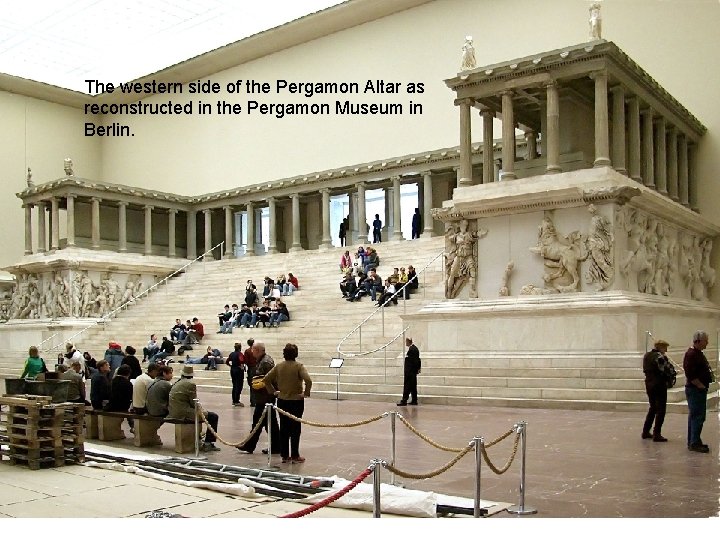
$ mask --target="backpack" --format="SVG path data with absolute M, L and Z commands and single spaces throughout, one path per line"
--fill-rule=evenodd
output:
M 659 356 L 658 360 L 658 364 L 662 373 L 666 388 L 672 388 L 676 383 L 677 376 L 677 372 L 673 364 L 667 358 L 663 356 Z

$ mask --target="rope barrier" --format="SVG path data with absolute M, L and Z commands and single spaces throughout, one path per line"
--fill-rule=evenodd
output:
M 351 482 L 346 486 L 337 492 L 322 500 L 308 507 L 296 512 L 281 516 L 278 517 L 282 518 L 294 518 L 303 517 L 328 505 L 340 498 L 352 490 L 373 472 L 372 468 L 367 468 Z
M 223 439 L 210 425 L 206 418 L 204 410 L 200 406 L 199 412 L 202 422 L 206 424 L 208 430 L 215 435 L 216 439 L 223 444 L 234 447 L 240 447 L 247 443 L 254 435 L 257 431 L 263 428 L 264 422 L 267 415 L 267 409 L 263 410 L 263 413 L 256 424 L 246 438 L 240 442 L 236 443 L 229 442 Z
M 442 467 L 434 471 L 428 473 L 420 474 L 411 473 L 404 471 L 402 471 L 389 464 L 384 464 L 385 468 L 401 477 L 413 479 L 426 479 L 434 477 L 448 470 L 453 466 L 469 452 L 474 448 L 474 444 L 469 444 L 466 448 L 462 449 L 452 460 Z
M 322 423 L 309 421 L 299 417 L 295 416 L 288 412 L 276 407 L 274 408 L 281 414 L 297 422 L 311 426 L 316 427 L 341 428 L 346 427 L 344 428 L 356 427 L 377 421 L 387 416 L 387 413 L 383 413 L 374 417 L 368 419 L 350 423 L 340 423 L 336 424 L 328 423 Z
M 403 424 L 413 433 L 432 446 L 441 450 L 451 452 L 461 452 L 464 448 L 457 448 L 447 447 L 437 443 L 421 433 L 413 426 L 400 414 L 397 415 Z M 500 442 L 516 431 L 512 428 L 491 442 L 485 445 L 486 447 L 490 447 Z
M 498 468 L 491 462 L 489 457 L 486 451 L 486 447 L 483 447 L 481 450 L 484 460 L 490 469 L 495 473 L 499 475 L 503 474 L 508 470 L 515 458 L 517 453 L 519 443 L 521 436 L 520 432 L 518 431 L 514 442 L 512 454 L 506 463 L 504 467 Z

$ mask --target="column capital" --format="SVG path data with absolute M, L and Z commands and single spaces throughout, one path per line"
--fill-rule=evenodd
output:
M 507 89 L 500 92 L 499 95 L 503 96 L 507 96 L 511 97 L 515 95 L 516 92 L 514 90 L 510 89 Z
M 36 205 L 33 203 L 25 202 L 22 204 L 22 208 L 27 209 L 31 209 Z
M 330 191 L 330 189 L 326 187 L 325 188 L 321 188 L 319 191 L 324 194 L 325 193 L 329 193 Z
M 648 116 L 648 115 L 652 118 L 654 114 L 654 110 L 650 107 L 649 106 L 645 108 L 643 108 L 640 110 L 640 114 L 643 116 Z
M 205 215 L 207 215 L 211 213 L 212 209 L 208 208 L 202 210 Z
M 625 88 L 622 84 L 618 83 L 610 87 L 609 90 L 613 93 L 622 92 L 624 93 L 626 89 Z
M 401 176 L 399 175 L 393 175 L 389 177 L 391 179 L 389 180 L 395 181 L 397 180 L 398 182 L 401 178 Z
M 599 78 L 607 78 L 608 74 L 607 70 L 605 69 L 597 69 L 599 70 L 591 71 L 588 75 L 588 77 L 593 80 Z
M 221 208 L 226 211 L 232 211 L 232 205 L 225 205 Z
M 256 201 L 254 201 L 250 200 L 252 201 L 247 201 L 245 204 L 246 208 L 250 208 L 254 207 Z
M 176 208 L 168 208 L 167 211 L 169 215 L 173 215 L 178 213 L 179 210 Z
M 458 99 L 454 100 L 454 104 L 457 106 L 461 105 L 472 106 L 473 106 L 476 102 L 474 98 L 460 98 L 462 99 Z
M 271 197 L 267 197 L 266 200 L 269 203 L 275 203 L 277 199 L 275 196 L 269 196 Z
M 129 202 L 125 201 L 117 201 L 118 207 L 127 207 L 129 206 Z
M 154 205 L 146 204 L 145 206 L 144 204 L 144 209 L 147 211 L 152 211 L 155 207 Z
M 295 199 L 299 200 L 300 196 L 300 194 L 298 193 L 294 193 L 290 195 L 291 199 Z
M 356 189 L 361 187 L 365 188 L 366 186 L 364 181 L 361 181 L 355 184 Z
M 93 196 L 92 198 L 91 196 L 91 201 L 94 202 L 101 203 L 103 199 L 99 197 L 95 196 Z
M 551 79 L 551 80 L 543 84 L 544 89 L 553 88 L 559 89 L 560 85 L 558 81 L 554 79 Z

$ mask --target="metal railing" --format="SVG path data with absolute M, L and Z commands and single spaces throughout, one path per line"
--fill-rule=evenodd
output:
M 369 322 L 380 312 L 382 329 L 382 336 L 385 337 L 385 309 L 388 304 L 402 294 L 403 302 L 403 313 L 406 313 L 406 301 L 405 288 L 409 286 L 414 280 L 419 282 L 419 278 L 422 274 L 423 280 L 423 298 L 425 298 L 426 290 L 426 284 L 425 279 L 427 270 L 436 260 L 444 255 L 444 250 L 438 253 L 417 272 L 415 277 L 397 290 L 382 306 L 378 306 L 374 311 L 340 340 L 336 349 L 339 355 L 345 357 L 354 357 L 363 356 L 377 352 L 385 348 L 408 330 L 409 326 L 405 328 L 389 342 L 382 346 L 372 351 L 354 353 L 348 352 L 343 352 L 342 345 L 352 337 L 357 331 L 359 338 L 359 343 L 358 350 L 362 352 L 362 328 Z M 443 284 L 445 268 L 443 263 Z
M 205 260 L 207 255 L 212 253 L 215 249 L 220 248 L 220 260 L 223 260 L 223 250 L 225 242 L 223 241 L 198 256 L 193 260 L 179 268 L 161 280 L 136 295 L 130 300 L 124 303 L 91 323 L 87 326 L 71 336 L 67 338 L 61 339 L 62 343 L 53 345 L 46 348 L 42 347 L 47 343 L 50 342 L 62 334 L 62 332 L 57 332 L 44 340 L 38 344 L 38 349 L 44 352 L 51 352 L 58 349 L 63 346 L 65 342 L 74 342 L 76 338 L 91 329 L 99 325 L 103 325 L 117 313 L 129 307 L 144 296 L 148 296 L 151 292 L 168 283 L 170 279 L 182 273 L 185 273 L 188 268 L 202 259 L 204 266 Z

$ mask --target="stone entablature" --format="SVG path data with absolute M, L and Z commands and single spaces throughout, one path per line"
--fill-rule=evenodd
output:
M 579 154 L 586 168 L 612 166 L 619 172 L 685 206 L 697 210 L 697 186 L 695 156 L 698 142 L 706 131 L 705 126 L 611 41 L 599 40 L 466 71 L 444 82 L 456 93 L 455 103 L 460 109 L 461 153 L 460 186 L 474 184 L 469 165 L 470 108 L 479 108 L 485 133 L 491 133 L 493 117 L 501 118 L 503 127 L 503 179 L 510 180 L 539 173 L 538 164 L 544 166 L 546 175 L 570 170 L 561 157 L 572 153 Z M 517 159 L 513 143 L 516 128 L 524 130 L 529 148 L 522 162 Z M 487 165 L 483 170 L 482 184 L 493 182 L 492 169 Z M 529 161 L 531 165 L 515 165 Z

